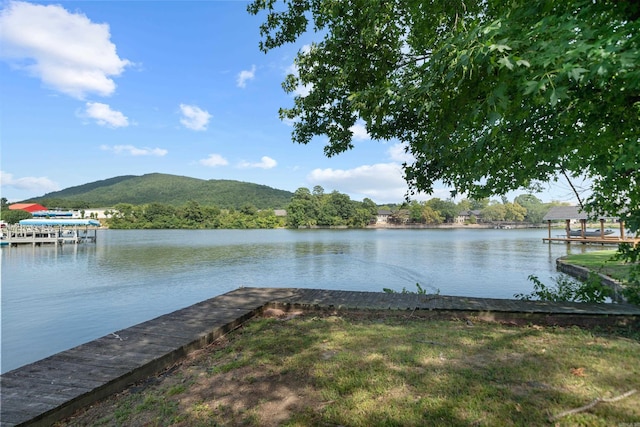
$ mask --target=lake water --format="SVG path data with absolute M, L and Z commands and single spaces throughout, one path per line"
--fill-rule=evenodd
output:
M 5 247 L 1 249 L 1 371 L 4 372 L 119 330 L 241 287 L 290 287 L 369 291 L 380 291 L 384 288 L 415 291 L 417 282 L 427 291 L 450 295 L 501 298 L 512 298 L 515 293 L 529 293 L 533 284 L 526 278 L 533 273 L 547 284 L 555 274 L 555 259 L 572 251 L 578 252 L 586 250 L 582 245 L 544 244 L 541 239 L 547 235 L 547 230 L 495 230 L 457 229 L 397 230 L 368 230 L 99 230 L 96 244 Z

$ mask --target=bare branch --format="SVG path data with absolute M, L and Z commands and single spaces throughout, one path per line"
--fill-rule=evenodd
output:
M 560 169 L 562 174 L 563 174 L 572 190 L 576 196 L 577 199 L 579 204 L 580 208 L 584 208 L 584 206 L 581 198 L 577 190 L 574 186 L 565 169 L 561 166 Z
M 583 412 L 592 408 L 601 402 L 609 403 L 618 401 L 625 398 L 630 396 L 637 392 L 636 388 L 629 391 L 619 396 L 612 398 L 598 398 L 594 400 L 590 403 L 584 406 L 570 410 L 565 411 L 549 418 L 549 421 L 552 422 L 569 415 L 581 412 Z

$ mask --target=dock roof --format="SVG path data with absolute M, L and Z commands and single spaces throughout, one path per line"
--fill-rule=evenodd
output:
M 100 222 L 98 220 L 90 219 L 50 219 L 28 219 L 20 220 L 19 223 L 20 225 L 43 226 L 100 226 Z
M 598 215 L 590 215 L 585 212 L 578 206 L 553 206 L 549 211 L 543 218 L 543 221 L 566 220 L 576 220 L 599 219 L 611 219 L 618 218 L 614 216 Z

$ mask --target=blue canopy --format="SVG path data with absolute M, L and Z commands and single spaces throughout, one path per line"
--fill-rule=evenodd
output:
M 45 211 L 40 211 L 32 212 L 32 216 L 35 217 L 69 217 L 73 216 L 73 212 L 67 211 L 54 211 L 49 210 Z
M 19 223 L 20 225 L 43 226 L 100 226 L 100 222 L 98 220 L 90 219 L 50 219 L 28 219 L 20 220 Z

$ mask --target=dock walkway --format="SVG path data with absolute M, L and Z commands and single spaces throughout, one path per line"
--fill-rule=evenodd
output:
M 99 222 L 95 220 L 49 219 L 29 219 L 27 220 L 21 220 L 19 224 L 14 224 L 4 227 L 0 230 L 1 241 L 3 245 L 14 246 L 29 244 L 35 246 L 39 246 L 45 244 L 61 245 L 67 243 L 79 244 L 80 243 L 96 243 L 97 239 L 97 229 Z
M 99 400 L 122 390 L 135 382 L 153 375 L 178 361 L 191 351 L 204 347 L 268 307 L 299 309 L 372 310 L 406 310 L 410 312 L 448 313 L 453 316 L 464 317 L 477 315 L 496 319 L 523 318 L 556 321 L 563 316 L 578 317 L 604 323 L 622 323 L 640 320 L 640 307 L 620 304 L 583 304 L 474 298 L 433 295 L 398 294 L 309 289 L 269 288 L 241 288 L 236 290 L 100 338 L 6 373 L 0 376 L 0 426 L 21 426 L 25 425 L 48 426 Z
M 570 244 L 574 243 L 579 244 L 613 245 L 617 246 L 624 243 L 634 246 L 640 244 L 640 238 L 634 237 L 624 237 L 624 238 L 617 236 L 598 236 L 588 237 L 572 236 L 568 237 L 564 235 L 558 235 L 555 237 L 547 237 L 542 239 L 544 243 L 563 243 Z

